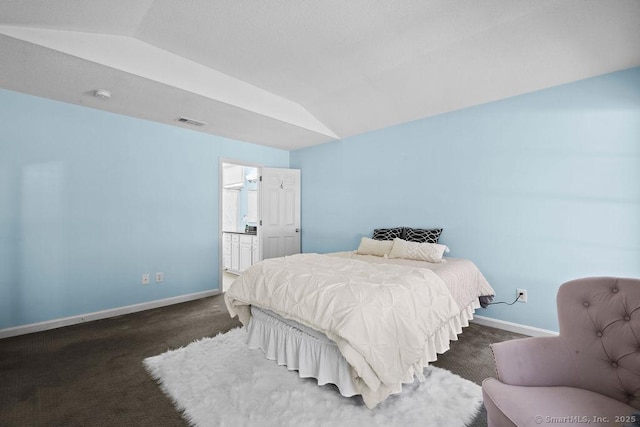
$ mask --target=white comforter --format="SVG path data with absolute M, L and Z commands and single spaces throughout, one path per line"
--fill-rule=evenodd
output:
M 301 254 L 288 257 L 265 260 L 249 269 L 233 283 L 225 295 L 225 302 L 231 315 L 238 315 L 243 324 L 248 324 L 251 304 L 271 310 L 283 316 L 320 331 L 336 342 L 342 354 L 353 369 L 354 381 L 368 407 L 372 407 L 393 393 L 399 393 L 403 383 L 412 382 L 415 374 L 420 375 L 429 361 L 425 351 L 425 344 L 441 326 L 460 313 L 460 309 L 442 279 L 429 269 L 383 264 L 373 264 L 357 260 L 314 254 Z

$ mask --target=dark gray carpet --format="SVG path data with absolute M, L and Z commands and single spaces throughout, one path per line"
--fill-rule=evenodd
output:
M 48 331 L 0 340 L 0 426 L 186 426 L 180 415 L 143 368 L 142 362 L 144 358 L 186 345 L 197 339 L 223 332 L 240 325 L 238 321 L 229 317 L 221 295 L 195 301 L 123 316 Z M 472 324 L 435 364 L 479 384 L 486 377 L 494 375 L 493 363 L 488 344 L 522 336 Z M 481 411 L 472 426 L 486 426 L 486 415 Z

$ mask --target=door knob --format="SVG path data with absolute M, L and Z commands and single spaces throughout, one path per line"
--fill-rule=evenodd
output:
M 296 233 L 299 233 L 300 231 L 299 227 L 298 229 L 297 227 L 295 230 Z

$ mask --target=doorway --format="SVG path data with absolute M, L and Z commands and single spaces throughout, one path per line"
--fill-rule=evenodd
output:
M 292 255 L 300 252 L 300 169 L 267 168 L 260 165 L 220 158 L 219 170 L 220 194 L 219 228 L 220 232 L 219 256 L 219 282 L 224 293 L 243 271 L 264 259 Z
M 259 165 L 221 159 L 220 164 L 220 210 L 219 214 L 221 235 L 220 239 L 221 243 L 220 282 L 222 286 L 222 291 L 226 291 L 232 282 L 237 278 L 240 273 L 250 266 L 260 261 L 260 238 L 258 234 L 259 214 Z

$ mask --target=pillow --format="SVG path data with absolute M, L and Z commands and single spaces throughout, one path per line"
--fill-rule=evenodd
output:
M 406 236 L 404 240 L 412 242 L 427 243 L 438 243 L 439 237 L 444 229 L 424 229 L 406 228 Z
M 387 257 L 391 250 L 394 242 L 390 240 L 376 240 L 365 237 L 362 237 L 360 245 L 356 251 L 357 254 L 366 255 L 373 255 L 383 257 Z
M 409 242 L 401 239 L 395 238 L 388 258 L 398 258 L 425 261 L 435 263 L 440 263 L 445 261 L 442 258 L 447 246 L 438 244 L 428 243 Z
M 379 229 L 375 229 L 373 232 L 372 239 L 377 240 L 386 240 L 391 241 L 397 238 L 404 238 L 404 227 L 396 227 L 398 228 Z

